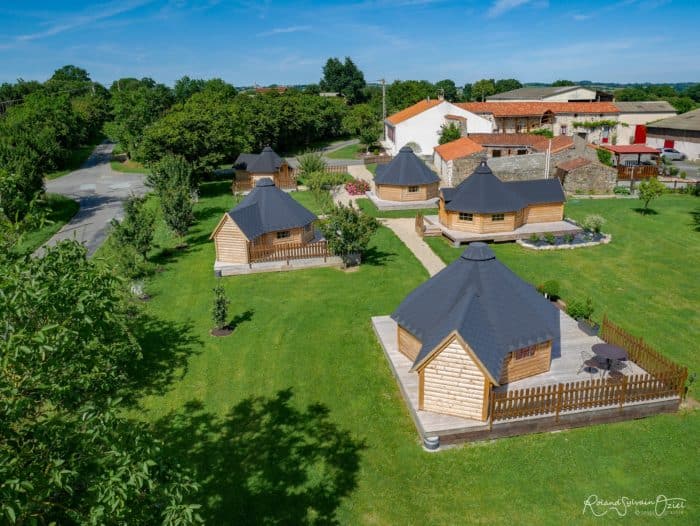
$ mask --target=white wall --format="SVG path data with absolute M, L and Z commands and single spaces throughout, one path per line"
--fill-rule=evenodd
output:
M 409 143 L 416 143 L 420 148 L 419 155 L 432 155 L 434 147 L 438 145 L 439 134 L 442 126 L 445 122 L 445 115 L 449 114 L 465 117 L 467 122 L 467 133 L 492 133 L 492 124 L 488 120 L 445 101 L 436 106 L 400 123 L 395 126 L 395 140 L 393 144 L 387 139 L 385 146 L 388 146 L 390 155 L 396 155 L 401 148 Z
M 545 97 L 541 99 L 526 98 L 520 99 L 508 99 L 507 102 L 529 102 L 536 101 L 559 102 L 567 102 L 570 100 L 596 100 L 596 92 L 587 88 L 578 88 L 578 89 Z M 502 101 L 499 99 L 491 99 L 487 97 L 487 100 L 498 101 Z
M 669 137 L 669 139 L 674 140 L 674 148 L 687 156 L 689 160 L 700 160 L 700 143 L 673 139 L 673 137 Z M 664 138 L 647 137 L 646 145 L 655 148 L 662 148 L 664 145 Z
M 620 113 L 619 118 L 619 122 L 628 124 L 628 126 L 619 125 L 617 128 L 617 133 L 618 137 L 617 144 L 622 145 L 626 145 L 633 144 L 636 125 L 645 125 L 658 120 L 675 116 L 676 112 L 664 112 L 662 113 Z

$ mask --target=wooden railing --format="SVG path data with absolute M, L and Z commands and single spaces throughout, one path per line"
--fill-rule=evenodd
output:
M 612 382 L 608 379 L 600 379 L 543 386 L 505 392 L 492 392 L 490 403 L 490 422 L 509 420 L 527 417 L 553 415 L 558 421 L 560 413 L 606 407 L 619 407 L 636 402 L 679 397 L 684 387 L 685 377 L 680 371 L 669 371 L 656 375 L 639 375 L 625 376 L 618 382 Z
M 680 366 L 662 355 L 650 346 L 641 338 L 635 337 L 610 321 L 605 314 L 601 329 L 601 337 L 604 341 L 622 347 L 627 351 L 629 359 L 644 369 L 648 374 L 622 376 L 620 380 L 615 382 L 608 378 L 535 387 L 527 389 L 491 393 L 490 408 L 490 422 L 542 415 L 555 415 L 557 421 L 561 412 L 584 410 L 599 407 L 622 406 L 635 402 L 675 397 L 682 398 L 685 393 L 685 385 L 688 374 L 687 368 Z
M 656 375 L 670 371 L 684 371 L 687 375 L 687 369 L 678 365 L 658 352 L 649 345 L 640 337 L 636 337 L 626 331 L 613 323 L 604 315 L 601 330 L 601 338 L 608 343 L 624 348 L 628 352 L 629 359 L 633 361 L 652 375 Z
M 348 173 L 348 167 L 345 165 L 327 165 L 324 169 L 325 173 L 337 174 L 341 174 Z M 290 169 L 290 173 L 295 179 L 302 174 L 302 170 L 298 168 Z
M 245 191 L 249 191 L 253 189 L 252 179 L 234 179 L 232 185 L 232 190 L 233 194 Z
M 425 227 L 424 218 L 422 214 L 417 212 L 415 220 L 415 230 L 416 232 L 421 238 L 424 237 L 425 231 Z
M 276 186 L 281 189 L 296 189 L 297 185 L 295 177 L 290 169 L 290 174 L 288 175 L 281 174 L 274 177 L 274 181 Z M 243 178 L 241 179 L 234 179 L 232 186 L 232 190 L 234 193 L 253 190 L 254 184 L 252 178 Z
M 258 247 L 249 245 L 248 251 L 249 263 L 282 261 L 286 261 L 298 259 L 315 258 L 323 257 L 325 262 L 326 258 L 333 255 L 330 251 L 325 240 L 305 244 L 292 244 L 276 246 L 262 246 Z
M 626 166 L 620 165 L 617 167 L 618 173 L 618 180 L 635 180 L 651 178 L 659 176 L 659 170 L 657 166 L 652 165 L 648 165 Z
M 362 158 L 364 164 L 385 164 L 391 162 L 392 158 L 390 155 L 377 155 L 373 156 L 367 156 Z

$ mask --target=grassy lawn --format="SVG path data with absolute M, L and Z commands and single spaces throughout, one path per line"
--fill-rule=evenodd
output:
M 139 173 L 146 174 L 150 173 L 150 170 L 137 161 L 129 160 L 123 162 L 117 161 L 112 161 L 110 162 L 112 170 L 119 172 L 128 173 Z
M 295 191 L 290 194 L 294 199 L 305 207 L 312 212 L 318 215 L 322 213 L 322 211 L 316 201 L 311 191 Z
M 231 277 L 221 280 L 231 300 L 230 315 L 236 327 L 231 337 L 210 337 L 214 248 L 208 237 L 223 212 L 234 205 L 226 182 L 205 184 L 196 211 L 198 222 L 189 235 L 187 250 L 172 250 L 173 241 L 158 235 L 163 248 L 154 252 L 154 260 L 164 267 L 146 285 L 153 299 L 143 306 L 152 323 L 139 335 L 145 347 L 139 405 L 132 413 L 156 424 L 175 460 L 194 469 L 203 486 L 201 513 L 207 524 L 301 524 L 307 504 L 324 505 L 340 524 L 452 524 L 485 523 L 554 524 L 581 522 L 600 525 L 600 519 L 582 515 L 583 502 L 591 493 L 613 500 L 621 496 L 653 499 L 659 494 L 688 498 L 689 509 L 679 520 L 694 524 L 696 513 L 693 497 L 700 482 L 697 439 L 700 420 L 693 412 L 660 416 L 639 421 L 479 443 L 427 455 L 419 446 L 416 432 L 371 327 L 369 317 L 390 313 L 412 288 L 427 279 L 427 273 L 391 231 L 382 227 L 373 239 L 366 263 L 356 272 L 322 269 Z M 696 288 L 687 272 L 698 271 L 674 262 L 679 276 L 667 300 L 640 292 L 630 319 L 642 319 L 647 327 L 668 325 L 668 305 L 681 304 Z M 673 256 L 663 253 L 674 244 L 686 240 L 675 252 L 697 253 L 697 240 L 675 234 L 652 237 L 663 246 L 628 285 L 641 290 L 638 279 L 658 274 Z M 680 199 L 659 202 L 660 215 L 643 221 L 663 221 L 665 213 L 675 218 L 676 230 L 687 230 L 689 207 Z M 625 229 L 615 226 L 614 210 L 596 210 L 607 216 L 615 238 L 609 257 L 614 260 L 642 247 L 625 240 Z M 697 302 L 685 305 L 686 318 L 680 328 L 697 325 Z M 570 215 L 588 212 L 590 207 L 606 207 L 604 202 L 570 203 Z M 293 448 L 306 431 L 317 437 L 309 447 Z M 594 272 L 585 263 L 578 273 L 581 289 Z M 512 253 L 508 264 L 523 255 L 511 248 L 498 246 L 499 255 Z M 329 478 L 334 480 L 318 493 L 307 488 Z M 618 278 L 612 282 L 622 286 L 620 266 L 612 266 Z M 668 334 L 682 343 L 690 335 Z M 689 288 L 674 300 L 671 296 L 681 287 Z M 617 321 L 626 321 L 622 315 L 607 309 Z M 657 523 L 654 517 L 634 517 L 639 520 Z M 612 288 L 622 298 L 631 292 Z M 685 333 L 675 325 L 668 332 Z
M 374 177 L 376 174 L 377 163 L 371 163 L 365 165 L 366 169 L 372 173 Z
M 424 215 L 428 214 L 433 215 L 437 214 L 437 208 L 429 209 L 400 210 L 380 211 L 369 198 L 361 198 L 356 201 L 359 208 L 369 215 L 379 218 L 405 218 L 410 217 L 415 218 L 416 214 L 419 212 Z
M 326 154 L 327 157 L 333 159 L 357 159 L 357 153 L 364 149 L 362 145 L 356 144 L 352 144 Z
M 78 169 L 82 166 L 89 157 L 96 146 L 100 144 L 105 139 L 101 135 L 89 144 L 84 145 L 70 152 L 69 156 L 65 163 L 65 165 L 62 169 L 46 174 L 45 178 L 50 180 L 58 178 Z
M 15 248 L 18 253 L 28 254 L 32 253 L 63 227 L 79 210 L 79 204 L 75 201 L 57 194 L 46 194 L 44 201 L 45 203 L 46 221 L 41 228 L 25 234 L 21 241 Z
M 497 256 L 515 272 L 534 285 L 553 278 L 560 283 L 562 299 L 591 296 L 596 310 L 593 317 L 600 320 L 604 313 L 635 335 L 643 337 L 660 351 L 689 368 L 691 372 L 700 370 L 700 357 L 697 353 L 700 321 L 700 234 L 696 217 L 700 209 L 700 200 L 691 196 L 667 195 L 651 204 L 658 214 L 644 216 L 633 210 L 639 207 L 639 200 L 570 200 L 566 206 L 566 215 L 579 220 L 592 213 L 602 215 L 607 221 L 603 230 L 612 234 L 612 244 L 592 248 L 538 252 L 528 250 L 511 243 L 493 245 Z M 455 249 L 441 238 L 426 238 L 427 242 L 445 262 L 453 261 L 464 249 Z

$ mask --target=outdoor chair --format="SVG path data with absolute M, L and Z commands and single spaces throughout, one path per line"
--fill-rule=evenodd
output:
M 592 375 L 596 374 L 598 372 L 602 369 L 602 365 L 600 361 L 596 355 L 590 350 L 585 350 L 581 352 L 581 358 L 582 362 L 580 367 L 577 372 L 578 375 L 583 371 L 587 372 Z

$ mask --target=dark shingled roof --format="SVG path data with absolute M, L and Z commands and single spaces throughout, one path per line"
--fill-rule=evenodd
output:
M 286 193 L 276 187 L 271 178 L 263 178 L 257 181 L 256 186 L 238 205 L 227 213 L 243 232 L 250 241 L 265 233 L 301 227 L 306 226 L 316 220 L 317 216 L 305 208 Z
M 284 161 L 280 156 L 273 151 L 271 147 L 266 146 L 260 154 L 241 153 L 236 160 L 234 164 L 235 168 L 246 170 L 252 173 L 273 173 L 277 171 Z
M 553 339 L 558 335 L 559 311 L 530 285 L 522 280 L 496 259 L 494 254 L 486 243 L 471 243 L 458 259 L 410 293 L 391 316 L 395 321 L 421 341 L 422 345 L 413 366 L 414 370 L 451 332 L 456 331 L 469 346 L 493 378 L 499 380 L 503 359 L 512 351 Z
M 517 211 L 529 205 L 565 201 L 565 195 L 560 182 L 557 178 L 536 180 L 503 182 L 493 174 L 486 161 L 482 161 L 475 171 L 454 189 L 444 188 L 440 191 L 444 199 L 446 210 L 451 211 L 478 213 L 501 213 Z
M 390 163 L 383 165 L 378 165 L 376 170 L 375 183 L 380 184 L 403 186 L 409 186 L 431 184 L 441 181 L 436 173 L 431 170 L 415 155 L 410 147 L 405 146 L 400 149 L 398 154 Z

